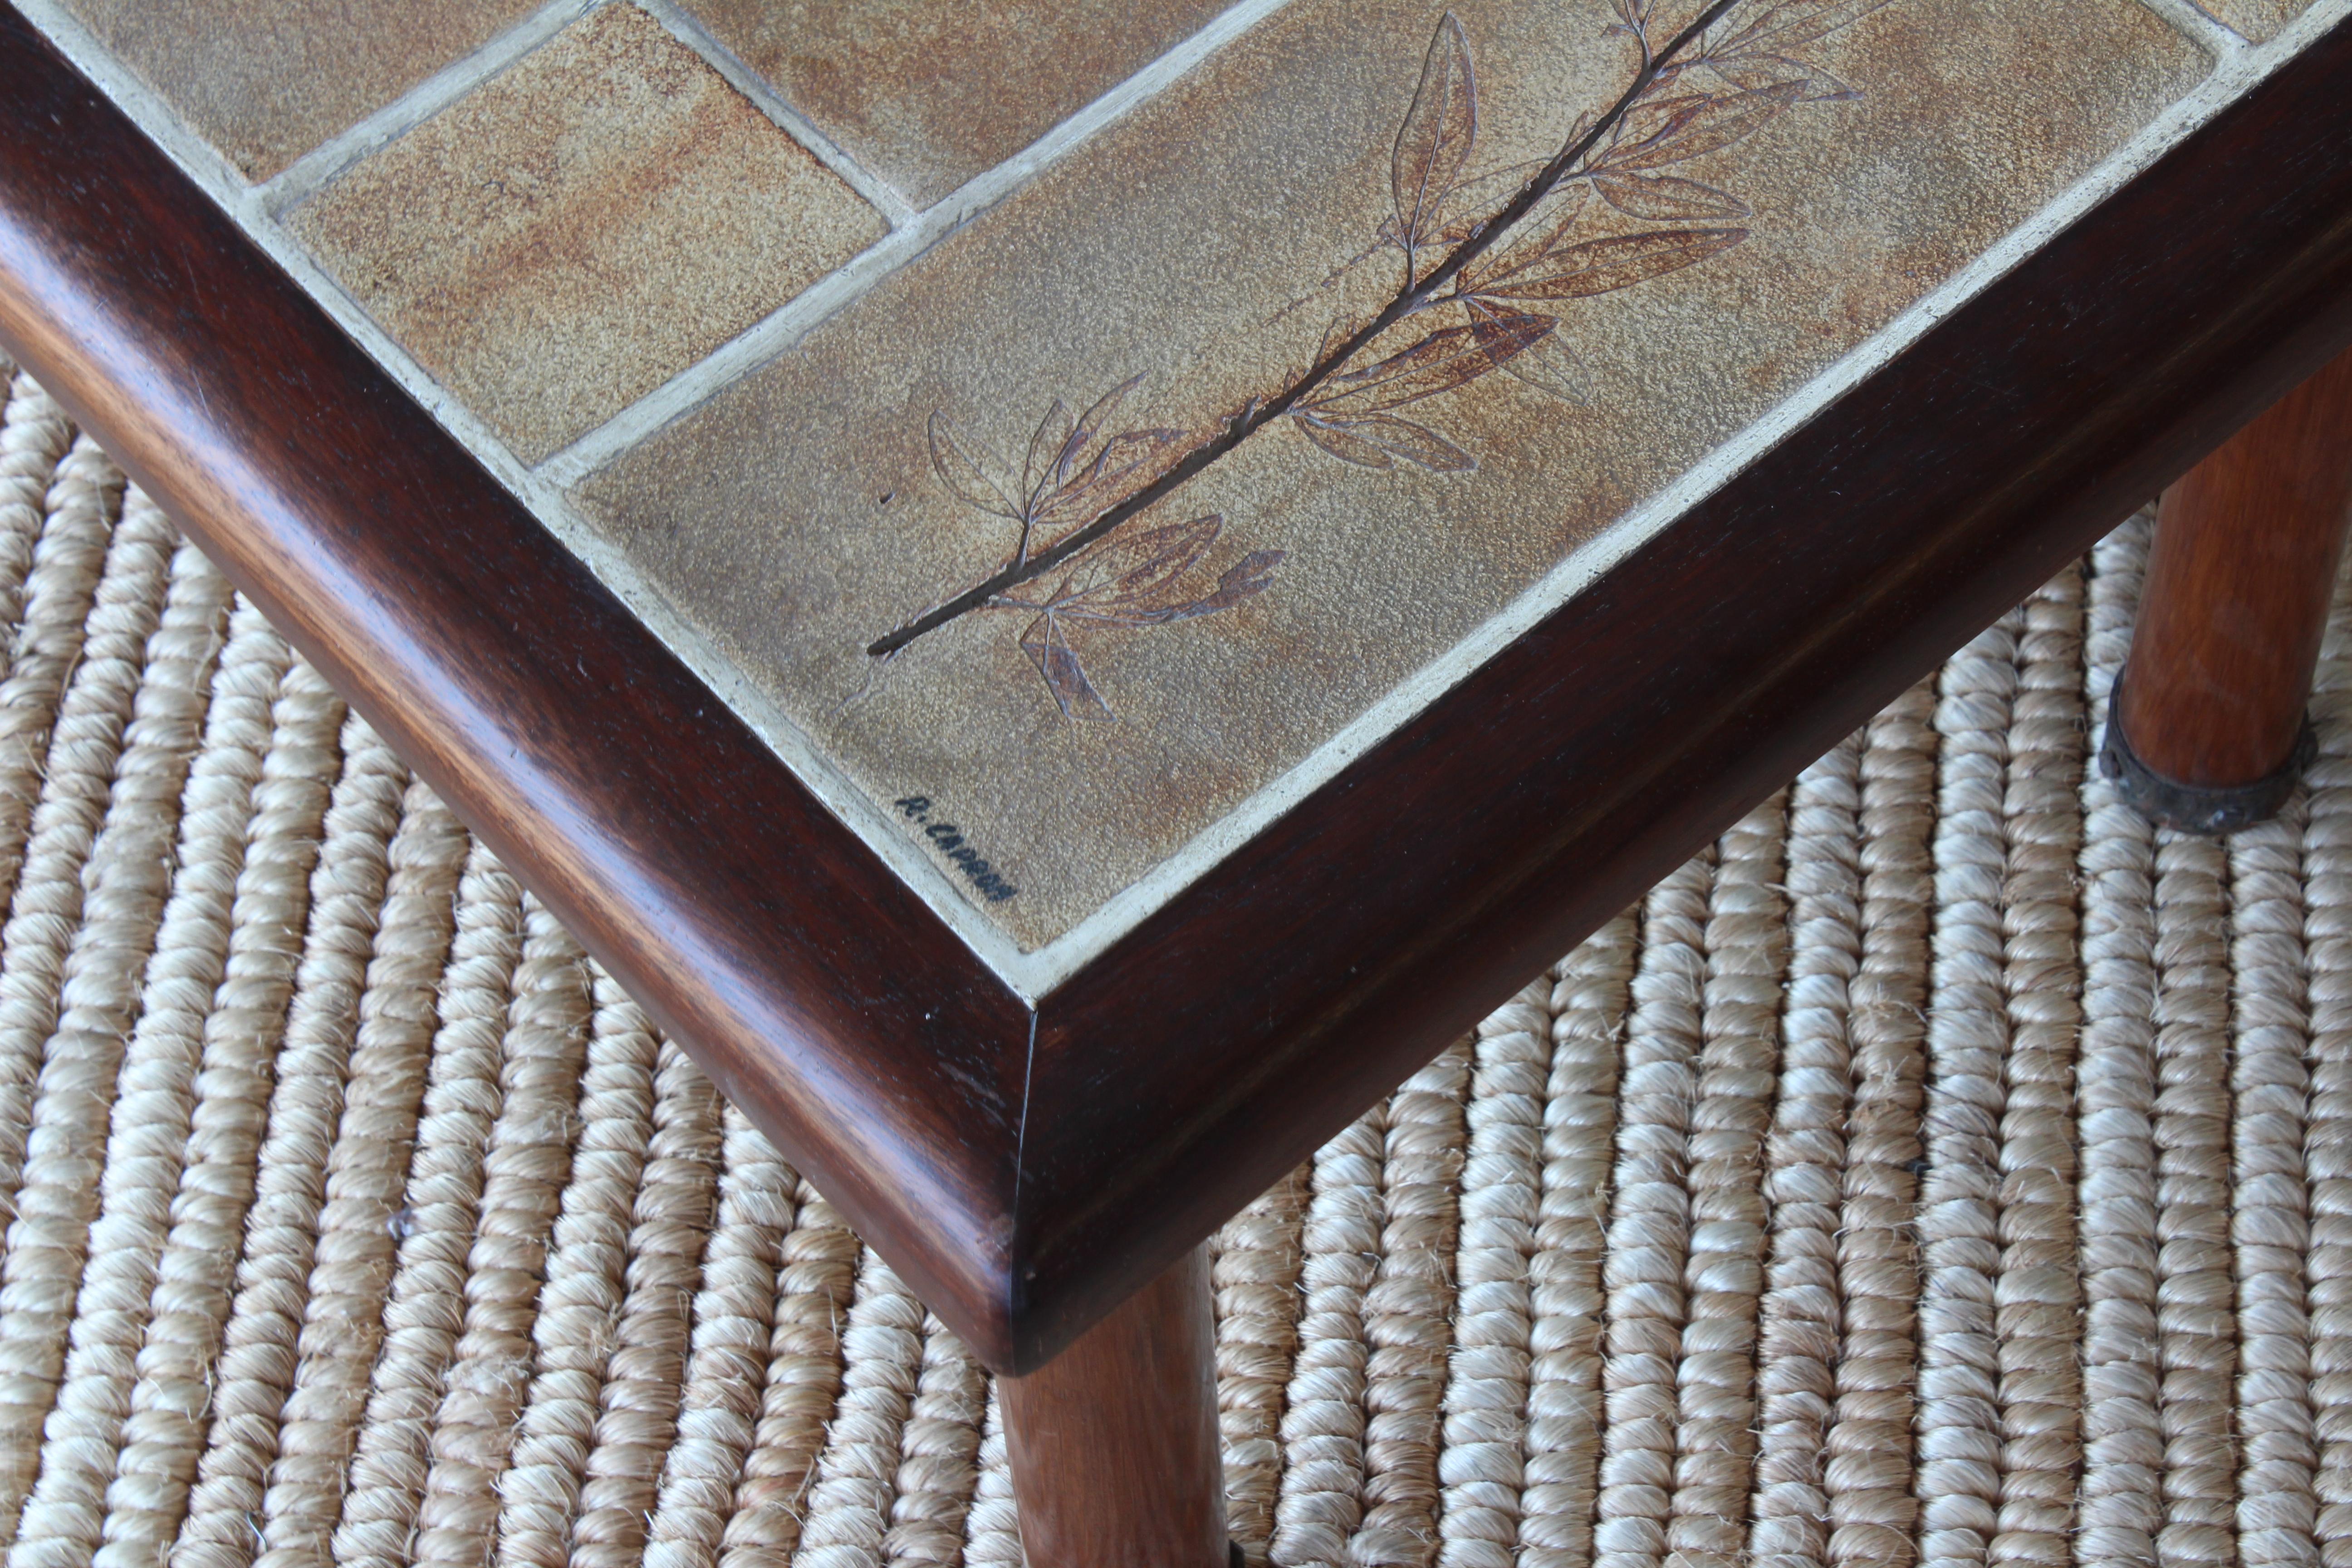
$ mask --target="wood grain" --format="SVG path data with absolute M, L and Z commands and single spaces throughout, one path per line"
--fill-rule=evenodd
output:
M 1024 1332 L 1050 1346 L 1133 1288 L 1669 871 L 2352 340 L 2352 25 L 2343 25 L 2272 78 L 1228 858 L 1056 992 L 1040 1019 L 1020 1214 Z
M 2118 721 L 2141 763 L 2173 783 L 2208 789 L 2252 785 L 2286 765 L 2305 724 L 2305 710 L 2352 510 L 2352 353 L 2347 353 L 2294 390 L 2171 487 L 2163 499 L 2125 679 L 2119 687 Z
M 614 599 L 11 11 L 0 18 L 0 340 L 58 393 L 722 1082 L 961 1336 L 999 1371 L 1034 1371 L 1430 1055 L 2352 339 L 2352 33 L 2342 26 L 1260 834 L 1055 992 L 1033 1016 Z
M 1093 1568 L 1112 1563 L 1139 1568 L 1228 1568 L 1223 1478 L 1219 1444 L 1213 1315 L 1207 1248 L 1199 1246 L 1090 1329 L 1044 1369 L 1000 1384 L 1025 1554 L 1030 1568 Z
M 1029 1022 L 1025 1007 L 978 965 L 734 716 L 11 8 L 0 22 L 0 341 L 46 384 L 683 1043 L 982 1355 L 1010 1361 L 1008 1210 Z

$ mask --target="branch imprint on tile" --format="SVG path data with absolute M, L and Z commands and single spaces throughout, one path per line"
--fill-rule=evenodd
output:
M 887 658 L 933 630 L 975 612 L 1025 616 L 1017 642 L 1066 719 L 1113 719 L 1078 657 L 1092 631 L 1159 626 L 1227 611 L 1271 586 L 1283 550 L 1250 549 L 1219 572 L 1211 562 L 1225 525 L 1220 515 L 1148 524 L 1143 515 L 1261 429 L 1286 423 L 1311 452 L 1374 471 L 1409 464 L 1443 475 L 1477 468 L 1470 438 L 1436 422 L 1449 395 L 1498 370 L 1533 394 L 1572 406 L 1591 402 L 1581 363 L 1569 344 L 1568 315 L 1576 301 L 1627 289 L 1706 262 L 1749 238 L 1749 204 L 1687 167 L 1748 138 L 1796 106 L 1858 99 L 1859 93 L 1800 53 L 1894 0 L 1716 0 L 1662 47 L 1652 37 L 1663 0 L 1609 0 L 1612 32 L 1632 38 L 1642 60 L 1630 83 L 1603 112 L 1580 115 L 1555 157 L 1476 171 L 1479 94 L 1470 37 L 1450 10 L 1438 22 L 1396 137 L 1391 164 L 1392 210 L 1348 268 L 1393 265 L 1401 278 L 1389 302 L 1367 321 L 1334 321 L 1308 367 L 1274 395 L 1252 398 L 1207 434 L 1129 422 L 1139 376 L 1104 392 L 1079 415 L 1055 397 L 1015 464 L 943 409 L 929 416 L 932 472 L 957 501 L 1005 525 L 1008 553 L 989 576 L 912 616 L 866 650 Z M 1632 229 L 1582 238 L 1586 220 L 1606 211 Z

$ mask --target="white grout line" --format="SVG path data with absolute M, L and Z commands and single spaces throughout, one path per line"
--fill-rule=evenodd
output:
M 124 112 L 247 232 L 275 227 L 257 192 L 228 161 L 204 138 L 186 128 L 142 76 L 122 63 L 58 0 L 8 0 L 119 108 Z
M 301 158 L 259 188 L 268 213 L 281 215 L 357 163 L 483 85 L 581 17 L 614 0 L 551 0 L 536 13 Z M 870 175 L 834 142 L 782 100 L 772 89 L 669 0 L 629 0 L 653 18 L 877 210 L 893 228 L 903 226 L 914 214 L 902 196 Z
M 785 100 L 773 87 L 709 33 L 701 22 L 670 0 L 632 0 L 635 4 L 662 24 L 677 40 L 694 52 L 763 113 L 852 187 L 856 194 L 881 213 L 893 230 L 903 226 L 915 216 L 915 210 L 896 189 L 872 176 L 856 161 Z
M 1044 996 L 1193 880 L 1411 720 L 1840 398 L 1881 369 L 2332 28 L 2352 16 L 2352 0 L 2317 0 L 2297 21 L 2265 45 L 2231 50 L 2199 85 L 2053 200 L 1843 358 L 1568 556 L 1499 613 L 1391 690 L 1283 776 L 1273 780 L 1063 935 L 1023 957 L 1017 983 L 1032 996 Z
M 163 151 L 439 426 L 473 455 L 763 742 L 823 804 L 941 917 L 974 953 L 1027 1003 L 1035 1001 L 1016 977 L 1024 957 L 1012 938 L 970 908 L 954 881 L 890 823 L 878 806 L 819 752 L 777 706 L 669 605 L 622 553 L 606 543 L 572 509 L 563 492 L 530 470 L 478 416 L 441 387 L 274 219 L 258 193 L 208 142 L 187 128 L 154 90 L 108 50 L 57 0 L 10 0 Z
M 1008 195 L 1111 123 L 1152 99 L 1207 58 L 1286 5 L 1288 0 L 1239 0 L 1195 34 L 1056 126 L 1031 146 L 958 188 L 828 277 L 545 461 L 540 471 L 556 484 L 571 485 L 761 364 L 789 349 L 811 330 L 856 301 L 885 278 Z M 650 6 L 668 5 L 668 0 L 640 0 Z
M 767 747 L 824 806 L 920 898 L 987 967 L 1033 1009 L 1038 997 L 1023 981 L 1028 958 L 1010 935 L 974 910 L 952 876 L 931 860 L 875 800 L 825 755 L 771 696 L 760 689 L 721 649 L 671 605 L 620 549 L 609 543 L 555 486 L 526 471 L 501 445 L 493 469 L 542 523 Z
M 54 0 L 13 2 L 119 104 L 454 437 L 468 448 L 776 753 L 812 793 L 899 876 L 999 978 L 1032 1006 L 1208 868 L 1251 838 L 1844 394 L 1849 392 L 2352 13 L 2352 0 L 2320 0 L 2270 43 L 2218 49 L 2219 67 L 2201 83 L 2067 190 L 1880 331 L 1561 562 L 1500 612 L 1369 708 L 1362 715 L 1060 937 L 1027 953 L 966 901 L 958 889 L 785 716 L 587 525 L 555 482 L 586 442 L 530 471 L 476 416 L 436 385 L 272 220 L 260 199 L 214 150 L 186 130 L 152 90 L 101 47 Z M 930 243 L 1192 64 L 1198 54 L 1118 108 L 1089 107 L 1104 116 L 1081 134 L 1073 121 L 1024 155 L 975 180 L 905 231 Z M 1284 0 L 1244 0 L 1184 47 L 1203 54 L 1279 6 Z M 894 235 L 849 265 L 879 268 L 903 261 Z M 944 209 L 956 216 L 932 234 L 924 224 Z M 832 309 L 872 286 L 870 278 Z
M 636 445 L 663 426 L 792 346 L 807 332 L 859 299 L 957 226 L 936 222 L 936 209 L 897 228 L 751 327 L 543 461 L 536 471 L 547 482 L 566 489 Z
M 541 45 L 604 0 L 552 0 L 472 53 L 444 68 L 397 99 L 319 146 L 257 187 L 263 205 L 272 216 L 284 213 L 357 163 L 446 108 Z
M 2190 0 L 2142 0 L 2145 5 L 2197 41 L 2218 61 L 2224 64 L 2252 47 L 2245 37 Z

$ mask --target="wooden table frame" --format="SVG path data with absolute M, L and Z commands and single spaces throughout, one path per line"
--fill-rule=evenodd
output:
M 2352 339 L 2352 23 L 2340 25 L 1250 841 L 1056 988 L 1034 1009 L 999 981 L 731 713 L 15 11 L 0 7 L 0 337 L 837 1204 L 922 1298 L 1001 1373 L 1040 1368 L 1395 1082 Z

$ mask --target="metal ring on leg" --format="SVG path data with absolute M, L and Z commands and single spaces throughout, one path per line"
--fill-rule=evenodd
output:
M 2122 681 L 2118 679 L 2099 753 L 2100 774 L 2114 783 L 2123 800 L 2155 823 L 2184 832 L 2210 836 L 2231 833 L 2273 818 L 2283 808 L 2317 753 L 2316 733 L 2307 717 L 2286 763 L 2270 775 L 2242 786 L 2203 786 L 2179 782 L 2154 772 L 2134 751 L 2120 721 Z

